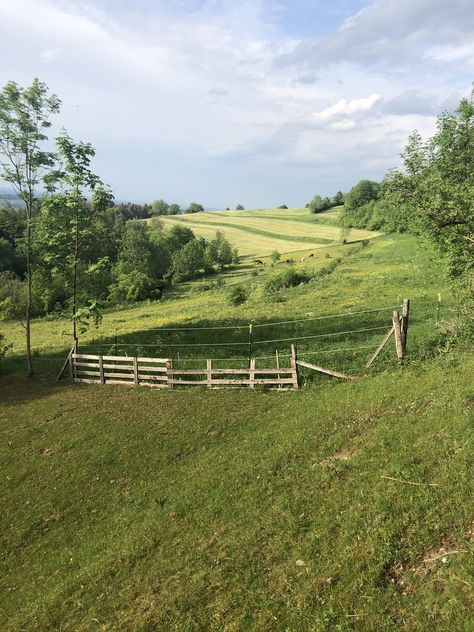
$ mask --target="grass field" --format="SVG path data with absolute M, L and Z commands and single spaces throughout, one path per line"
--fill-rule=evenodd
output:
M 266 357 L 274 354 L 277 349 L 283 356 L 289 353 L 290 339 L 297 338 L 300 357 L 309 361 L 316 360 L 342 370 L 360 371 L 365 361 L 391 322 L 391 312 L 406 296 L 412 300 L 412 311 L 409 347 L 412 353 L 421 349 L 439 336 L 435 322 L 437 294 L 443 292 L 442 319 L 450 316 L 450 298 L 443 272 L 435 254 L 427 248 L 422 248 L 410 236 L 385 236 L 373 239 L 365 249 L 359 244 L 345 246 L 339 245 L 316 251 L 313 258 L 295 264 L 295 268 L 316 275 L 311 282 L 282 292 L 273 300 L 264 294 L 264 285 L 267 279 L 288 267 L 283 264 L 258 270 L 245 263 L 218 276 L 224 281 L 223 287 L 212 286 L 213 278 L 181 284 L 169 290 L 163 302 L 147 302 L 117 310 L 106 310 L 101 325 L 80 336 L 80 348 L 89 353 L 118 351 L 130 355 L 136 353 L 143 355 L 171 355 L 175 362 L 184 362 L 186 358 L 235 358 L 235 369 L 246 363 L 248 351 L 248 323 L 254 323 L 254 355 Z M 70 344 L 70 325 L 67 320 L 43 318 L 33 321 L 32 336 L 38 370 L 58 370 Z M 20 323 L 2 323 L 2 331 L 14 347 L 13 354 L 2 362 L 4 371 L 23 370 L 24 332 Z M 230 286 L 243 283 L 250 291 L 249 301 L 238 307 L 231 306 L 227 297 Z M 209 327 L 208 331 L 187 332 L 165 331 L 161 329 L 188 326 Z M 330 262 L 341 259 L 330 275 L 317 276 Z M 379 329 L 319 338 L 306 337 L 373 328 Z M 363 314 L 351 313 L 386 307 L 380 312 Z M 219 330 L 221 326 L 233 327 L 229 330 Z M 286 321 L 303 320 L 292 325 Z M 187 343 L 203 346 L 186 347 Z M 284 339 L 277 343 L 265 341 Z M 338 353 L 336 349 L 350 349 Z
M 311 281 L 269 296 L 264 289 L 266 281 L 289 267 L 283 264 L 256 269 L 247 261 L 216 276 L 170 287 L 163 300 L 106 311 L 99 328 L 79 337 L 80 351 L 172 356 L 175 366 L 197 366 L 209 357 L 228 366 L 247 366 L 249 322 L 254 324 L 252 352 L 259 366 L 271 365 L 278 349 L 283 364 L 291 341 L 297 341 L 300 359 L 363 376 L 354 383 L 343 383 L 303 370 L 300 391 L 178 389 L 159 391 L 142 388 L 72 385 L 54 380 L 70 342 L 70 323 L 60 318 L 36 319 L 32 328 L 35 367 L 44 375 L 28 381 L 17 373 L 24 370 L 24 330 L 19 322 L 2 323 L 1 330 L 15 349 L 2 363 L 0 382 L 1 479 L 0 629 L 8 631 L 173 631 L 286 632 L 472 630 L 474 526 L 473 478 L 474 360 L 468 349 L 448 350 L 441 333 L 454 308 L 442 264 L 435 252 L 406 234 L 371 237 L 368 244 L 328 244 L 301 263 L 300 255 L 313 252 L 307 243 L 293 239 L 295 268 L 309 273 Z M 396 364 L 392 342 L 367 374 L 363 365 L 391 323 L 391 312 L 407 296 L 412 302 L 406 361 Z M 260 211 L 269 221 L 239 233 L 269 240 L 277 212 Z M 313 217 L 299 213 L 278 221 L 304 237 Z M 227 299 L 230 287 L 243 283 L 250 291 L 248 302 L 234 308 Z M 335 212 L 317 216 L 318 225 L 332 228 Z M 443 295 L 439 324 L 436 311 L 438 291 Z M 215 222 L 221 213 L 199 215 Z M 271 251 L 282 243 L 273 240 Z
M 107 387 L 58 385 L 47 378 L 30 381 L 10 375 L 0 380 L 2 539 L 0 628 L 5 631 L 156 631 L 377 631 L 472 630 L 473 584 L 473 438 L 474 364 L 472 354 L 449 354 L 427 363 L 402 367 L 353 383 L 326 384 L 314 389 L 289 393 L 193 389 L 173 392 Z
M 187 225 L 198 235 L 210 239 L 214 238 L 216 230 L 220 230 L 238 250 L 243 257 L 267 257 L 274 249 L 285 255 L 298 251 L 327 247 L 339 243 L 340 229 L 337 225 L 338 211 L 334 210 L 316 215 L 311 215 L 307 209 L 257 209 L 250 211 L 226 211 L 201 213 L 160 218 L 167 227 L 177 224 Z M 355 229 L 350 233 L 349 242 L 372 238 L 378 236 L 375 232 Z

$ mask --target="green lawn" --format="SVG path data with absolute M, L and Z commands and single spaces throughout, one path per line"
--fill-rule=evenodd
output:
M 57 384 L 47 377 L 31 381 L 11 375 L 0 380 L 2 538 L 0 627 L 6 631 L 158 630 L 307 631 L 359 630 L 363 631 L 472 630 L 473 583 L 473 443 L 474 361 L 471 354 L 452 353 L 425 364 L 415 363 L 352 383 L 331 383 L 297 392 L 192 389 L 171 391 Z

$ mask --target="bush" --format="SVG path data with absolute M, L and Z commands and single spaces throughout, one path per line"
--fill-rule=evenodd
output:
M 309 281 L 311 277 L 307 273 L 295 270 L 291 268 L 281 273 L 274 276 L 267 280 L 264 286 L 265 292 L 270 295 L 283 289 L 293 287 Z
M 249 294 L 248 290 L 240 285 L 232 287 L 229 293 L 229 301 L 231 305 L 236 306 L 240 305 L 244 303 L 248 300 Z

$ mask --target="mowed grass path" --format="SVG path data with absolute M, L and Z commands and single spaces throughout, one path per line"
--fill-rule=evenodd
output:
M 326 214 L 313 215 L 306 209 L 290 209 L 286 210 L 270 209 L 259 209 L 251 211 L 229 211 L 209 212 L 160 218 L 167 227 L 177 224 L 188 225 L 195 233 L 208 239 L 213 239 L 217 230 L 222 232 L 244 257 L 267 257 L 274 249 L 286 254 L 301 250 L 304 246 L 310 248 L 319 248 L 336 244 L 340 236 L 340 228 L 336 225 L 337 211 L 331 211 Z M 354 229 L 347 241 L 358 241 L 379 236 L 376 232 Z
M 63 384 L 8 376 L 0 379 L 0 434 L 2 522 L 0 584 L 1 595 L 0 628 L 5 632 L 163 631 L 302 632 L 310 631 L 411 632 L 431 630 L 472 631 L 474 526 L 473 496 L 474 360 L 468 355 L 445 355 L 428 364 L 402 367 L 355 383 L 335 383 L 294 393 L 187 389 L 179 392 Z

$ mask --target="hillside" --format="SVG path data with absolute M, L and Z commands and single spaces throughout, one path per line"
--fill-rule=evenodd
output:
M 218 229 L 232 244 L 237 247 L 240 254 L 245 257 L 267 257 L 274 249 L 279 250 L 282 255 L 300 251 L 333 246 L 339 243 L 340 229 L 337 224 L 338 210 L 333 210 L 314 215 L 306 209 L 257 209 L 249 211 L 225 211 L 159 217 L 167 227 L 179 224 L 188 226 L 198 235 L 210 240 Z M 357 229 L 352 231 L 348 241 L 352 242 L 375 237 L 380 233 Z
M 233 630 L 374 630 L 469 630 L 472 611 L 473 534 L 472 459 L 474 365 L 472 355 L 452 354 L 427 364 L 401 368 L 354 383 L 334 383 L 300 392 L 204 391 L 197 389 L 159 393 L 146 389 L 57 385 L 48 378 L 27 383 L 23 378 L 5 377 L 0 381 L 0 415 L 2 464 L 2 606 L 0 624 L 3 630 Z

